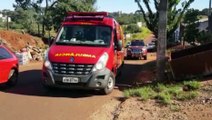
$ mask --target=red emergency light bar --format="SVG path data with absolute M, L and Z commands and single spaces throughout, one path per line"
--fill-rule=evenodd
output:
M 87 19 L 92 20 L 103 20 L 103 18 L 109 15 L 107 12 L 68 12 L 68 16 L 66 17 L 64 21 L 79 20 L 89 20 Z
M 105 12 L 68 12 L 68 16 L 104 16 L 105 17 L 109 15 L 109 13 Z

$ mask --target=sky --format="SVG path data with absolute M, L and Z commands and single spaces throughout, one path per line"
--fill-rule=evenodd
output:
M 134 12 L 133 13 L 137 10 L 138 10 L 138 8 L 137 4 L 133 1 L 135 0 L 97 0 L 97 2 L 95 6 L 97 9 L 97 11 L 101 11 L 114 12 L 121 11 L 125 13 L 130 13 Z M 201 10 L 205 8 L 208 8 L 209 4 L 208 6 L 209 0 L 196 0 L 191 4 L 190 8 L 193 8 Z M 0 4 L 0 10 L 7 9 L 14 10 L 13 5 L 15 2 L 15 0 L 0 0 L 1 1 Z M 154 0 L 149 0 L 152 1 Z

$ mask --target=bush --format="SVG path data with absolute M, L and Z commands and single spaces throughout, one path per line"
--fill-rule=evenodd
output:
M 138 25 L 134 24 L 132 24 L 128 25 L 125 29 L 126 33 L 136 33 L 141 32 L 141 30 Z
M 202 31 L 201 33 L 200 31 L 198 38 L 197 37 L 198 42 L 202 44 L 211 43 L 212 41 L 212 34 L 211 33 Z
M 21 24 L 11 23 L 10 26 L 11 29 L 23 29 L 23 26 Z

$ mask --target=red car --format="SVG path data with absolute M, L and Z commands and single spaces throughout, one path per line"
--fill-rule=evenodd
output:
M 143 40 L 132 40 L 127 49 L 127 57 L 128 59 L 132 58 L 136 58 L 140 59 L 144 58 L 142 59 L 147 60 L 147 49 Z
M 18 78 L 18 60 L 16 56 L 7 48 L 1 45 L 0 46 L 0 83 L 5 83 L 10 86 L 14 86 L 17 82 Z

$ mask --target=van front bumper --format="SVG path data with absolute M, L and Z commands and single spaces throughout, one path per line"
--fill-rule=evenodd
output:
M 103 89 L 107 87 L 108 80 L 111 74 L 111 71 L 107 68 L 104 69 L 99 71 L 93 72 L 92 72 L 88 75 L 80 75 L 82 76 L 76 75 L 71 75 L 57 74 L 52 71 L 53 70 L 49 70 L 45 68 L 43 70 L 43 81 L 42 81 L 44 85 L 52 87 L 67 88 L 85 89 Z M 77 78 L 79 79 L 79 82 L 75 83 L 64 83 L 63 81 L 64 77 L 68 77 Z

